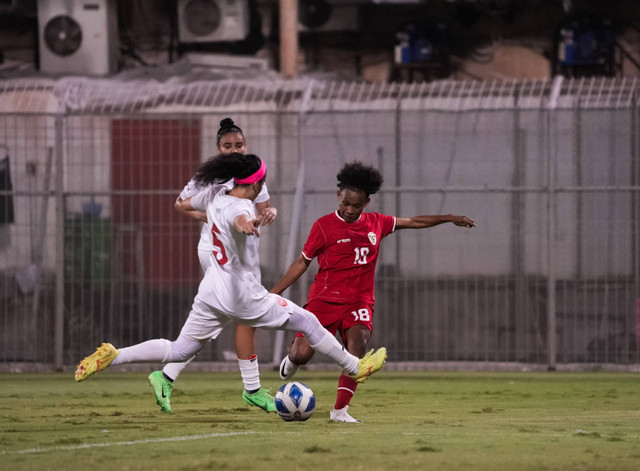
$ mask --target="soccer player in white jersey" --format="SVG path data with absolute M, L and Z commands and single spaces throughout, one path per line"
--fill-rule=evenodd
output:
M 243 401 L 249 405 L 256 406 L 267 412 L 275 412 L 275 404 L 273 396 L 265 389 L 261 388 L 258 359 L 255 349 L 255 328 L 247 325 L 238 324 L 236 328 L 236 351 L 240 370 L 244 386 L 242 394 Z M 211 259 L 210 255 L 213 249 L 211 241 L 211 227 L 207 220 L 206 212 L 194 211 L 183 211 L 181 202 L 205 190 L 207 186 L 202 186 L 192 179 L 186 185 L 177 199 L 174 206 L 177 211 L 203 223 L 201 234 L 198 245 L 198 256 L 203 272 L 207 272 Z M 156 402 L 160 407 L 162 412 L 171 413 L 171 393 L 176 379 L 194 358 L 194 356 L 185 362 L 166 364 L 162 371 L 154 371 L 149 375 L 148 380 L 154 391 Z M 246 140 L 242 129 L 230 118 L 225 118 L 220 123 L 220 127 L 216 136 L 216 146 L 220 154 L 246 153 Z M 270 196 L 265 184 L 254 202 L 259 215 L 263 215 L 261 225 L 266 226 L 273 222 L 277 214 L 277 209 L 270 206 Z M 233 183 L 230 179 L 226 184 L 228 190 L 233 189 Z
M 75 381 L 82 381 L 102 369 L 120 364 L 150 362 L 183 362 L 196 354 L 211 340 L 215 339 L 226 326 L 236 321 L 256 327 L 303 332 L 311 347 L 340 365 L 357 382 L 362 382 L 382 367 L 386 359 L 386 348 L 373 349 L 361 359 L 345 350 L 333 335 L 323 327 L 314 315 L 289 300 L 269 292 L 261 285 L 258 247 L 259 229 L 264 216 L 257 216 L 253 203 L 265 184 L 266 164 L 256 155 L 235 153 L 230 155 L 217 155 L 203 164 L 195 175 L 196 182 L 209 187 L 204 191 L 182 202 L 185 211 L 206 211 L 211 227 L 213 249 L 211 263 L 200 284 L 189 315 L 176 340 L 156 339 L 117 350 L 111 343 L 104 343 L 92 354 L 81 361 L 75 372 Z M 233 179 L 235 184 L 231 190 L 219 184 Z
M 374 306 L 374 280 L 375 268 L 383 238 L 399 229 L 422 229 L 449 222 L 458 226 L 470 228 L 475 226 L 475 222 L 465 216 L 445 215 L 427 215 L 403 218 L 364 211 L 370 200 L 370 196 L 380 189 L 383 179 L 379 170 L 356 161 L 344 165 L 337 175 L 338 185 L 338 210 L 319 218 L 313 225 L 301 255 L 293 262 L 282 279 L 278 281 L 271 291 L 279 295 L 304 273 L 313 259 L 317 257 L 319 268 L 309 292 L 305 308 L 314 313 L 324 327 L 334 334 L 339 332 L 348 351 L 359 357 L 364 355 L 371 335 Z M 314 351 L 304 337 L 298 332 L 280 366 L 281 379 L 290 379 L 299 366 L 305 364 L 312 358 Z M 347 411 L 358 384 L 348 374 L 344 373 L 339 378 L 336 402 L 330 413 L 330 421 L 358 423 Z

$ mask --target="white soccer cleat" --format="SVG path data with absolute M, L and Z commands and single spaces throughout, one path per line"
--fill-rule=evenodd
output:
M 279 372 L 281 379 L 286 380 L 292 378 L 298 369 L 298 365 L 293 364 L 289 359 L 287 354 L 280 363 Z
M 340 409 L 332 409 L 330 412 L 330 421 L 346 423 L 362 423 L 361 421 L 354 418 L 348 414 L 347 410 L 349 406 L 345 406 L 344 408 Z

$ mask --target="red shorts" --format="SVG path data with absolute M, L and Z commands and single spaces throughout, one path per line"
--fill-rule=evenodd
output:
M 322 300 L 313 300 L 305 305 L 304 308 L 313 313 L 318 319 L 323 326 L 333 334 L 339 331 L 344 344 L 346 342 L 345 333 L 347 329 L 356 325 L 364 325 L 372 332 L 372 325 L 373 305 L 367 303 L 361 302 L 353 304 L 347 304 L 335 303 Z M 299 332 L 295 336 L 300 337 L 304 335 Z

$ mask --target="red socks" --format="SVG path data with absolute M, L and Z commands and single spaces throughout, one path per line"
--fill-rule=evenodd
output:
M 349 404 L 355 392 L 358 383 L 353 379 L 350 376 L 342 374 L 339 379 L 337 395 L 336 401 L 334 409 L 342 409 Z

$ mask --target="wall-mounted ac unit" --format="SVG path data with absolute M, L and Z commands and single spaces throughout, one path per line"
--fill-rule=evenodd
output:
M 58 74 L 107 75 L 116 71 L 120 55 L 116 4 L 116 0 L 38 0 L 38 25 L 40 70 L 47 73 Z
M 183 43 L 236 41 L 245 39 L 249 33 L 249 9 L 247 0 L 178 0 L 178 40 Z
M 358 7 L 354 4 L 350 4 L 346 5 L 338 3 L 332 3 L 325 0 L 300 0 L 298 8 L 298 31 L 303 32 L 325 32 L 358 31 Z

